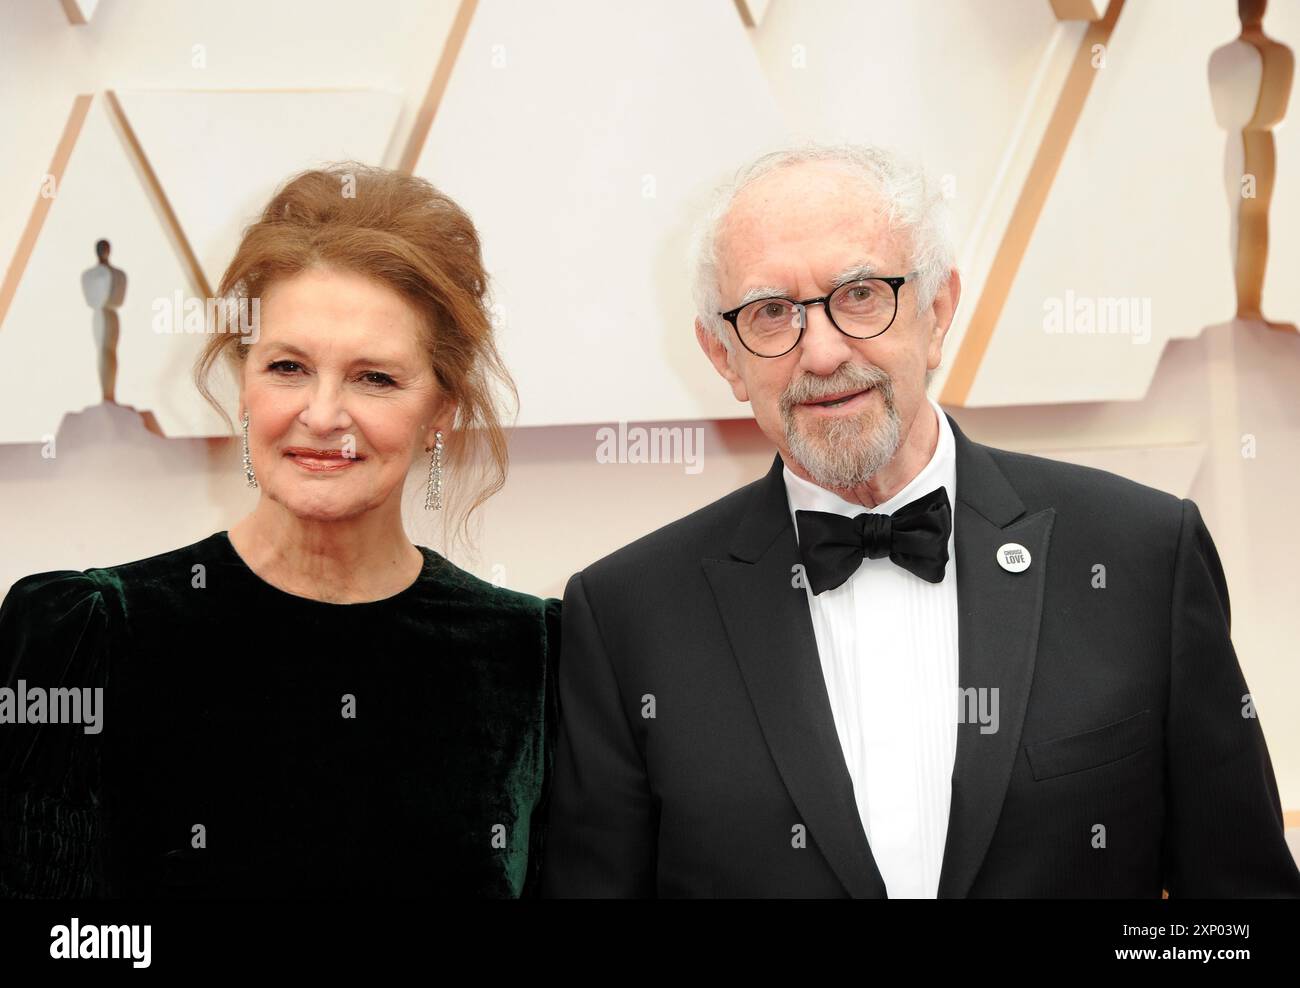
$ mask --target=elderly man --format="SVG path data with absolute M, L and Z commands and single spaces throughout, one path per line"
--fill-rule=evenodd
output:
M 767 476 L 587 567 L 566 586 L 560 682 L 561 718 L 543 881 L 546 894 L 566 896 L 1031 897 L 1300 896 L 1300 875 L 1287 848 L 1271 762 L 1229 636 L 1228 594 L 1216 550 L 1195 504 L 1105 472 L 975 444 L 925 393 L 961 293 L 937 193 L 921 172 L 879 149 L 812 146 L 761 157 L 724 190 L 697 237 L 697 340 L 778 451 Z

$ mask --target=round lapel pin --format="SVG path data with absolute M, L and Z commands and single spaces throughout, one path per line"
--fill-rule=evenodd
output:
M 1030 566 L 1031 556 L 1027 547 L 1017 543 L 1006 543 L 999 547 L 996 554 L 998 563 L 1004 570 L 1015 573 L 1024 571 Z

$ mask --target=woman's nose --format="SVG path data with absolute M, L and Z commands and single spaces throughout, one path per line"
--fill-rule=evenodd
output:
M 347 428 L 351 423 L 351 419 L 346 410 L 342 388 L 338 383 L 320 380 L 308 391 L 306 403 L 298 419 L 315 434 L 328 435 Z

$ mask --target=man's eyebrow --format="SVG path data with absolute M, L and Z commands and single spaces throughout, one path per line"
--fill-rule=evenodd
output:
M 832 292 L 843 285 L 877 276 L 875 266 L 869 262 L 863 262 L 844 270 L 833 279 L 830 289 Z M 748 290 L 737 305 L 737 308 L 761 299 L 774 298 L 790 299 L 793 297 L 789 291 L 783 288 L 772 286 L 757 286 Z
M 792 297 L 788 291 L 779 287 L 765 286 L 758 286 L 748 290 L 737 305 L 739 307 L 760 299 L 775 298 L 781 298 L 788 299 Z
M 875 266 L 867 261 L 844 270 L 833 280 L 831 290 L 833 291 L 837 288 L 849 283 L 877 276 Z

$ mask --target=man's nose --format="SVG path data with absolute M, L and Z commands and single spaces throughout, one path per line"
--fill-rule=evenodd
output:
M 824 303 L 805 307 L 804 311 L 805 325 L 799 348 L 801 352 L 800 365 L 805 371 L 825 377 L 852 358 L 853 354 L 849 338 L 839 331 L 831 322 Z

